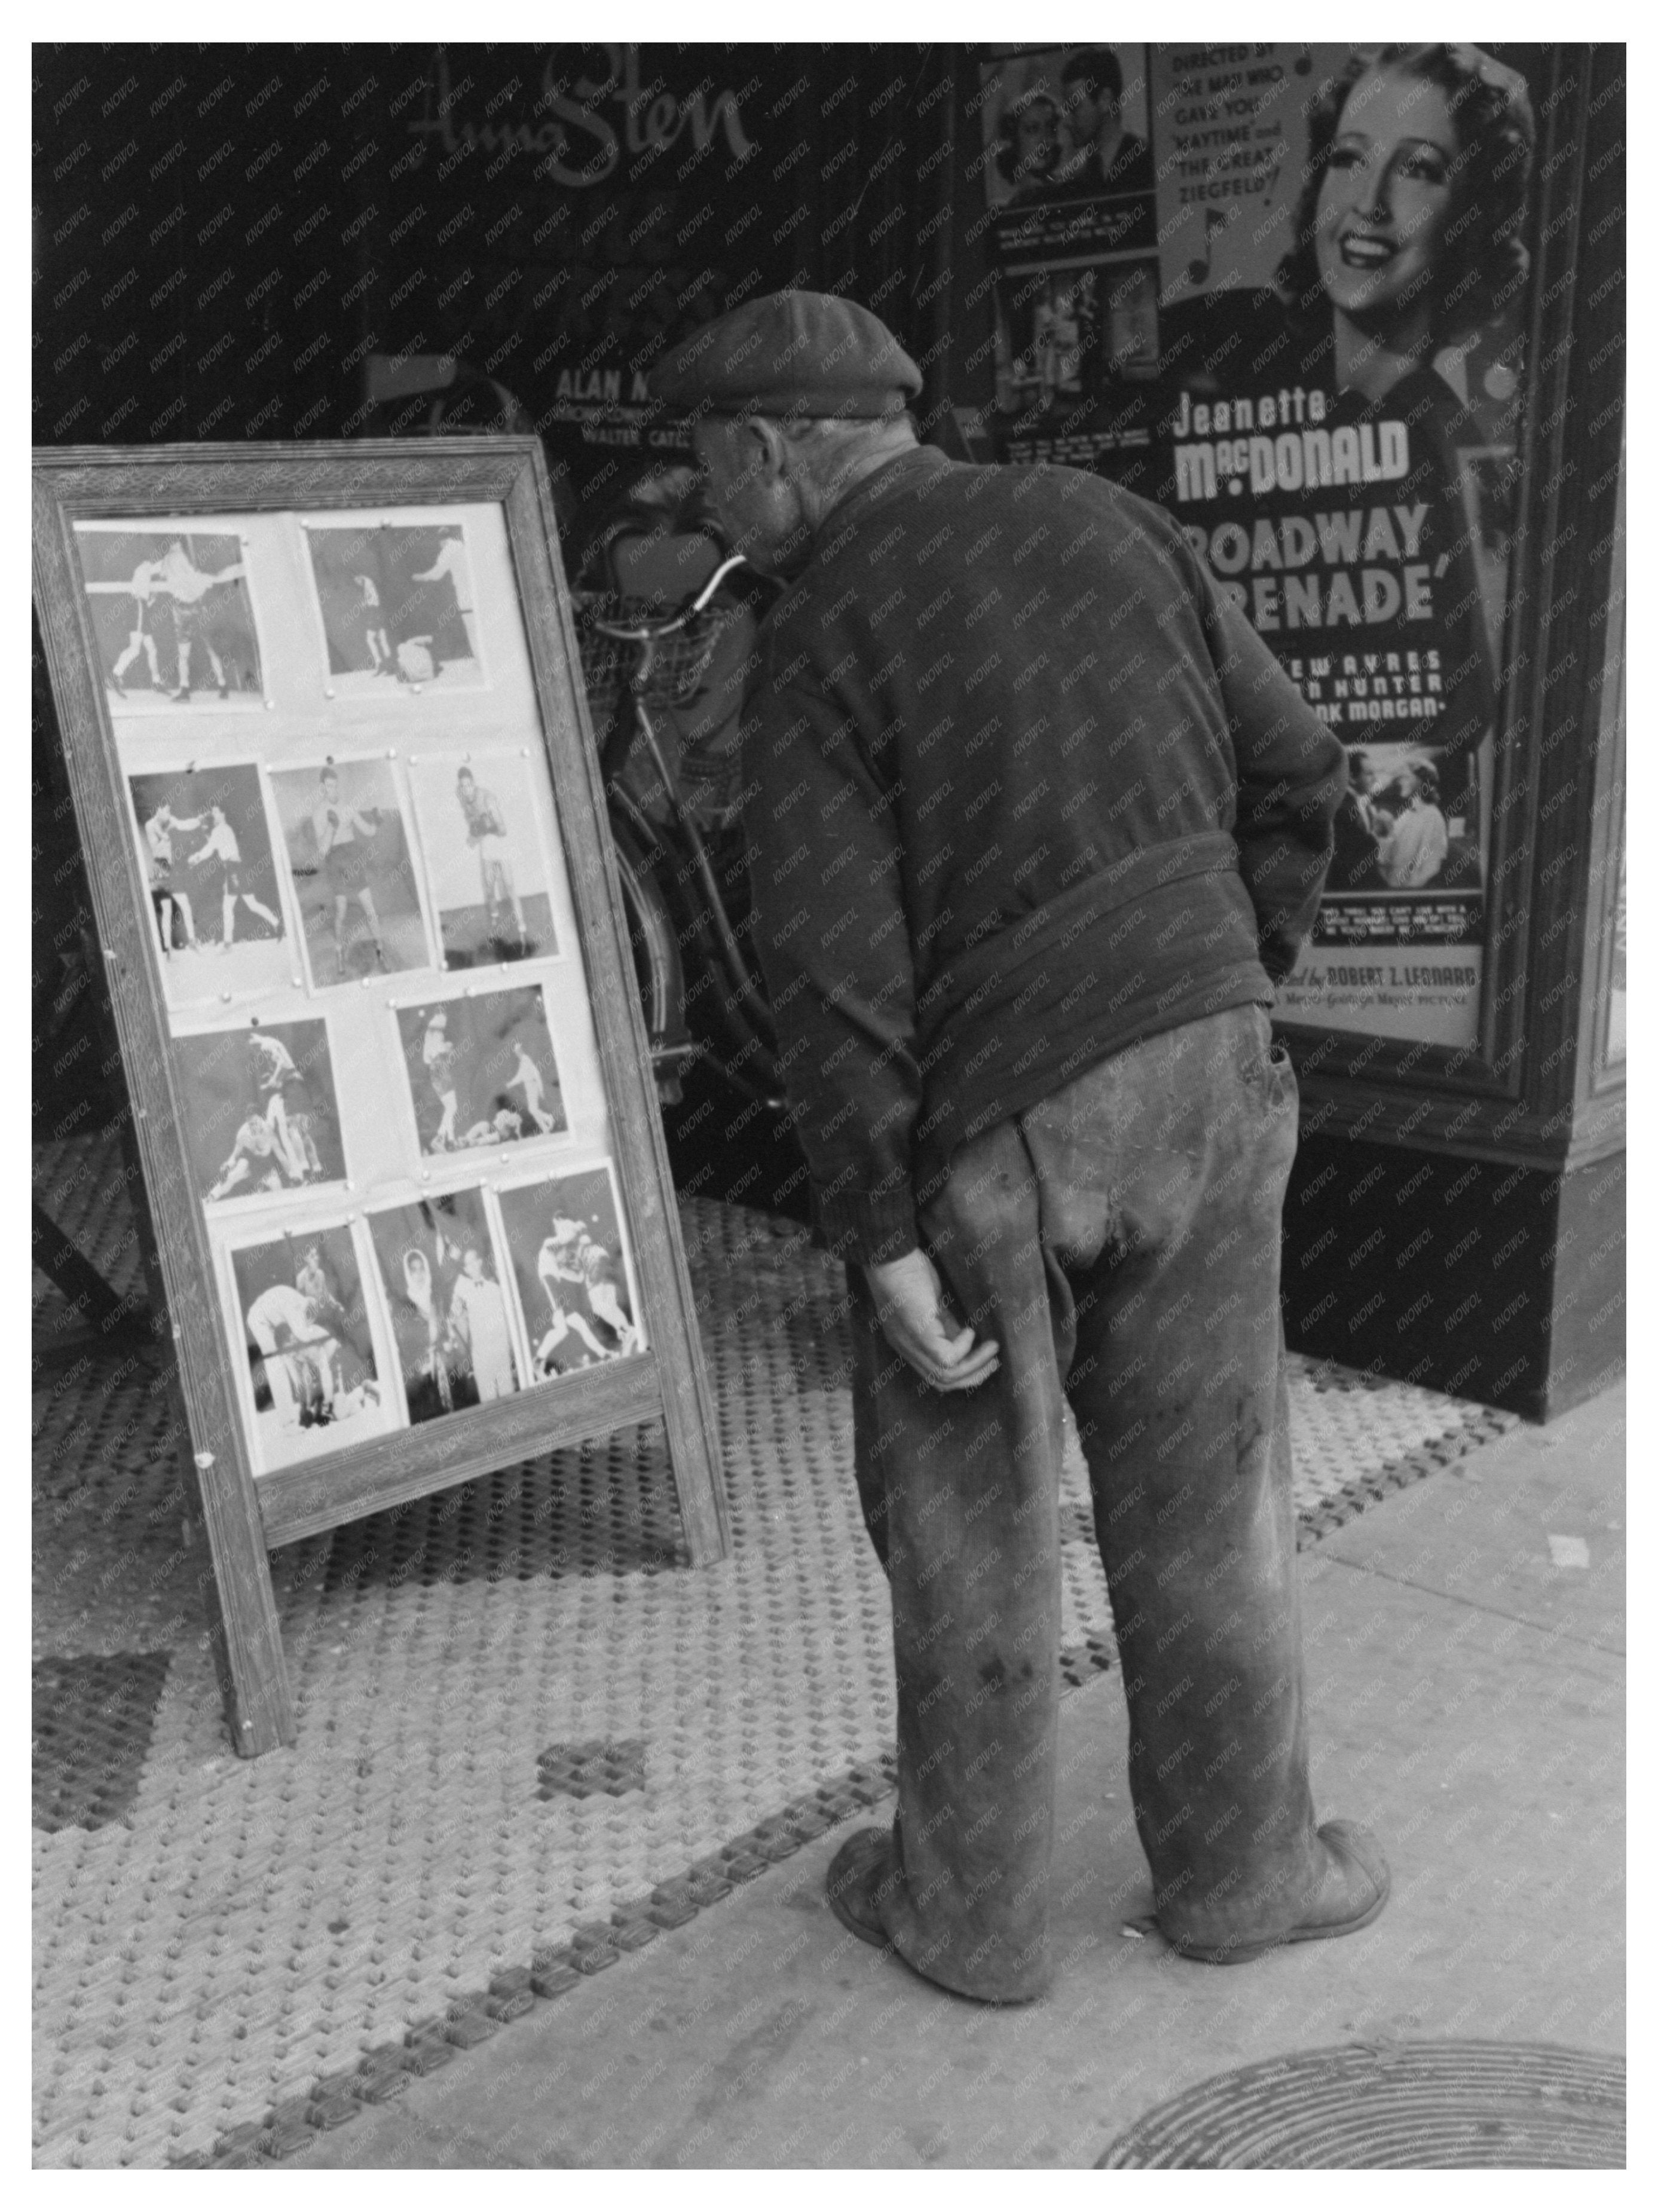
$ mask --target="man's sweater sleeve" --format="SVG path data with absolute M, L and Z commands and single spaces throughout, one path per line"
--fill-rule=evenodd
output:
M 1334 817 L 1347 785 L 1346 756 L 1340 741 L 1314 712 L 1245 617 L 1193 555 L 1193 562 L 1212 659 L 1219 682 L 1236 766 L 1236 815 L 1233 832 L 1239 849 L 1240 869 L 1255 912 L 1260 960 L 1275 985 L 1289 974 L 1315 916 L 1333 849 Z
M 854 694 L 853 685 L 812 668 L 794 683 L 762 680 L 749 711 L 744 747 L 750 791 L 744 809 L 760 956 L 772 1005 L 789 1109 L 812 1177 L 818 1224 L 832 1249 L 865 1264 L 896 1257 L 918 1245 L 911 1178 L 911 1132 L 920 1107 L 921 1076 L 914 1057 L 914 980 L 902 891 L 902 863 L 894 811 L 901 793 L 886 786 L 874 762 L 881 737 L 872 702 Z

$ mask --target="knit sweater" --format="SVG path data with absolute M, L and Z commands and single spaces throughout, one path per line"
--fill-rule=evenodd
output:
M 917 447 L 859 483 L 827 516 L 805 567 L 767 617 L 744 736 L 747 831 L 759 952 L 776 1019 L 787 1097 L 811 1172 L 819 1229 L 832 1247 L 865 1263 L 897 1256 L 918 1244 L 917 1214 L 958 1146 L 1141 1037 L 1243 1003 L 1270 1003 L 1315 915 L 1346 775 L 1344 751 L 1205 569 L 1169 515 L 1102 478 L 1065 468 L 973 467 Z

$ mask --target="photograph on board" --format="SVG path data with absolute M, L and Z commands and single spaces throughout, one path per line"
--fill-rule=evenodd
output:
M 534 763 L 521 757 L 501 755 L 457 763 L 452 758 L 410 761 L 409 775 L 445 967 L 454 969 L 555 956 L 560 951 L 553 924 L 547 867 L 538 834 Z
M 1348 748 L 1348 788 L 1336 817 L 1333 854 L 1325 885 L 1327 893 L 1480 890 L 1481 864 L 1478 842 L 1463 818 L 1446 812 L 1445 786 L 1448 781 L 1442 750 L 1409 744 L 1378 743 Z
M 1157 201 L 1145 47 L 1128 45 L 1023 50 L 981 64 L 985 186 L 993 216 L 992 246 L 996 265 L 996 402 L 1001 413 L 1078 416 L 1157 368 L 1158 288 Z
M 241 1026 L 178 1038 L 176 1048 L 185 1142 L 196 1196 L 205 1204 L 242 1200 L 343 1182 L 346 1173 L 337 1094 L 325 1022 L 313 1020 Z
M 326 653 L 328 686 L 340 696 L 410 696 L 425 690 L 477 687 L 483 683 L 472 573 L 464 529 L 459 523 L 401 524 L 357 516 L 344 524 L 307 524 L 305 533 Z
M 480 1189 L 453 1192 L 370 1213 L 368 1226 L 392 1334 L 410 1421 L 417 1424 L 511 1395 L 519 1388 L 508 1305 Z
M 519 1143 L 562 1133 L 568 1126 L 543 990 L 534 984 L 397 1007 L 396 1018 L 422 1153 L 430 1155 Z
M 526 1322 L 534 1377 L 544 1380 L 639 1351 L 643 1342 L 629 1291 L 620 1220 L 610 1174 L 601 1168 L 555 1176 L 497 1193 L 516 1283 Z
M 230 1256 L 236 1300 L 236 1328 L 244 1338 L 253 1410 L 252 1444 L 256 1468 L 269 1470 L 354 1444 L 399 1425 L 378 1369 L 362 1281 L 350 1228 L 342 1224 L 286 1231 L 281 1237 L 233 1249 Z
M 152 770 L 128 778 L 139 854 L 147 882 L 168 1002 L 175 1005 L 281 987 L 291 981 L 294 965 L 258 768 L 250 763 L 200 767 L 191 763 L 177 770 Z
M 99 669 L 112 714 L 173 711 L 191 702 L 260 707 L 264 697 L 260 652 L 240 538 L 234 532 L 203 531 L 183 523 L 171 526 L 110 530 L 77 526 L 76 534 L 94 634 Z
M 330 760 L 315 766 L 274 770 L 270 779 L 302 923 L 307 959 L 313 988 L 360 980 L 363 975 L 426 968 L 433 964 L 403 805 L 391 766 L 385 760 Z

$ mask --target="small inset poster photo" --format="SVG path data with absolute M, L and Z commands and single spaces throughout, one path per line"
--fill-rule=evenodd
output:
M 534 1380 L 544 1381 L 644 1348 L 612 1173 L 607 1165 L 541 1179 L 495 1193 L 527 1331 Z
M 398 1006 L 396 1016 L 420 1151 L 427 1155 L 512 1145 L 562 1133 L 568 1126 L 543 989 L 532 984 Z
M 474 688 L 483 684 L 472 568 L 464 526 L 458 522 L 406 523 L 357 514 L 348 521 L 308 523 L 305 532 L 326 658 L 327 687 L 337 696 L 410 696 L 424 691 Z
M 546 859 L 538 832 L 535 764 L 522 757 L 494 754 L 475 761 L 424 757 L 410 762 L 409 775 L 446 968 L 458 969 L 558 955 Z
M 481 1190 L 473 1188 L 380 1210 L 368 1215 L 369 1231 L 390 1324 L 409 1420 L 416 1425 L 513 1394 L 520 1387 L 509 1306 Z
M 176 1041 L 186 1143 L 196 1197 L 205 1204 L 240 1201 L 343 1182 L 347 1174 L 326 1023 L 320 1019 L 247 1024 L 179 1037 Z
M 138 851 L 148 884 L 168 1005 L 252 994 L 292 983 L 295 963 L 282 905 L 258 769 L 252 763 L 197 767 L 193 762 L 179 769 L 153 770 L 128 778 Z
M 358 981 L 366 975 L 429 968 L 434 963 L 403 803 L 392 766 L 386 760 L 327 760 L 313 766 L 274 769 L 270 781 L 301 921 L 306 963 L 313 989 Z
M 377 1352 L 357 1247 L 349 1222 L 289 1229 L 279 1237 L 234 1248 L 229 1255 L 235 1298 L 234 1329 L 244 1343 L 243 1401 L 251 1412 L 250 1446 L 255 1473 L 267 1472 L 346 1447 L 401 1426 L 401 1412 L 386 1384 Z
M 137 527 L 77 524 L 76 532 L 101 677 L 112 714 L 173 713 L 189 705 L 261 708 L 264 702 L 260 650 L 241 538 L 233 532 L 183 523 Z

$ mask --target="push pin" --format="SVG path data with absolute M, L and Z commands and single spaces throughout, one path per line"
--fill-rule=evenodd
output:
M 325 698 L 333 700 L 337 696 L 335 689 L 331 686 L 325 686 Z
M 194 1462 L 198 1470 L 203 1473 L 210 1471 L 216 1464 L 215 1455 L 208 1450 L 194 1454 Z
M 395 760 L 397 757 L 396 748 L 388 748 L 386 757 L 388 760 Z

